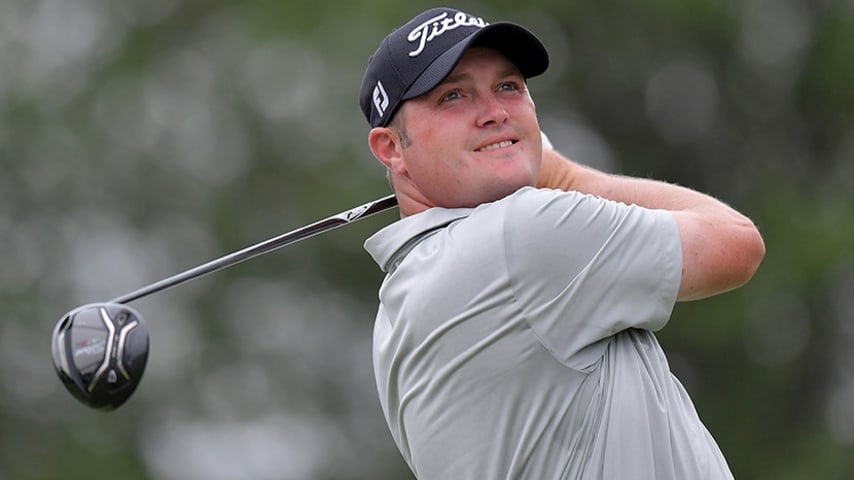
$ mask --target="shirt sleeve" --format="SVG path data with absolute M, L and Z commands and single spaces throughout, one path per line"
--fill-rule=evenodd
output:
M 591 369 L 601 356 L 610 338 L 619 331 L 634 328 L 656 331 L 666 324 L 673 309 L 681 280 L 682 257 L 681 242 L 675 219 L 669 212 L 627 205 L 580 193 L 551 190 L 523 189 L 509 206 L 504 230 L 508 273 L 520 309 L 542 344 L 559 360 L 570 367 L 584 371 Z

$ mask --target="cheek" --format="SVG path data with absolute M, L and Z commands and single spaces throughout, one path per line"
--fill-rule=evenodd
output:
M 405 151 L 406 166 L 407 174 L 417 186 L 422 187 L 431 183 L 441 174 L 439 162 L 435 160 L 442 157 L 430 143 L 425 143 L 419 139 L 414 141 Z

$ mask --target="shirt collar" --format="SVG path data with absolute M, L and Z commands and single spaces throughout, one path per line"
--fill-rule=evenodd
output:
M 457 208 L 451 209 L 434 207 L 414 215 L 406 217 L 380 230 L 365 241 L 364 247 L 384 272 L 390 272 L 399 261 L 418 243 L 428 235 L 438 229 L 446 226 L 456 220 L 467 216 L 474 210 L 470 208 Z

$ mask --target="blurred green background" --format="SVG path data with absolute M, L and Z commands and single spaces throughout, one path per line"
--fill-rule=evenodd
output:
M 371 368 L 370 337 L 381 273 L 362 249 L 364 239 L 398 215 L 391 211 L 133 304 L 147 319 L 152 344 L 150 362 L 141 386 L 125 406 L 109 414 L 88 410 L 66 392 L 53 373 L 48 340 L 57 318 L 76 305 L 109 299 L 229 252 L 389 193 L 383 171 L 366 146 L 367 127 L 356 102 L 366 59 L 387 32 L 432 4 L 419 1 L 3 0 L 0 13 L 0 479 L 411 479 L 388 434 L 377 400 Z M 530 82 L 543 127 L 558 148 L 576 160 L 610 171 L 677 182 L 722 198 L 753 218 L 764 234 L 768 255 L 754 280 L 741 290 L 705 301 L 678 305 L 672 323 L 659 335 L 676 371 L 740 479 L 854 479 L 854 52 L 854 2 L 824 0 L 661 0 L 623 1 L 490 0 L 453 3 L 490 20 L 511 20 L 536 30 L 551 51 L 552 69 Z

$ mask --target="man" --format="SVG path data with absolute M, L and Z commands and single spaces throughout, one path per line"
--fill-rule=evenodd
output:
M 441 8 L 423 12 L 385 38 L 369 62 L 362 85 L 360 104 L 370 124 L 369 145 L 375 157 L 386 166 L 403 218 L 368 239 L 365 246 L 385 273 L 374 331 L 374 367 L 381 405 L 396 444 L 416 477 L 426 479 L 667 479 L 690 480 L 733 478 L 722 454 L 695 411 L 685 390 L 670 372 L 663 352 L 652 332 L 665 326 L 676 301 L 699 299 L 737 288 L 751 278 L 764 255 L 764 244 L 753 222 L 716 199 L 672 184 L 610 175 L 578 164 L 543 146 L 534 104 L 525 80 L 545 71 L 549 63 L 545 48 L 531 32 L 511 23 L 492 23 L 453 9 Z

